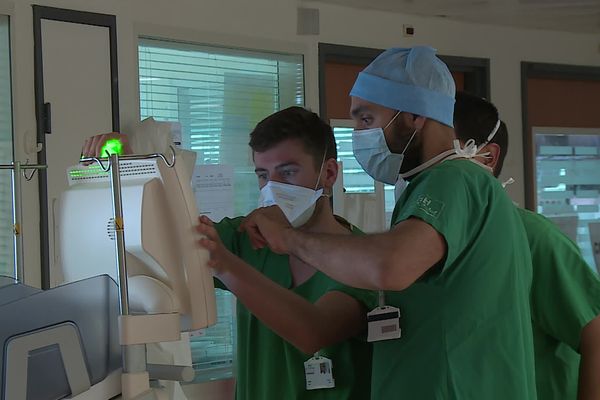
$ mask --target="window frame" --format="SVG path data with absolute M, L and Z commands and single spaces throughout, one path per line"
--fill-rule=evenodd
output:
M 8 112 L 10 125 L 10 160 L 7 160 L 7 163 L 14 163 L 16 158 L 15 149 L 15 115 L 14 110 L 15 106 L 14 101 L 14 59 L 13 55 L 14 43 L 14 36 L 13 9 L 0 4 L 0 16 L 7 17 L 8 28 L 7 32 L 8 36 L 8 81 L 9 99 L 10 107 Z M 15 237 L 14 234 L 10 236 L 12 239 L 10 244 L 13 263 L 12 274 L 16 273 L 15 269 L 17 261 Z M 13 184 L 12 179 L 13 173 L 9 170 L 2 170 L 3 175 L 10 176 L 8 180 L 9 193 L 13 193 Z M 14 214 L 14 196 L 11 196 L 10 201 L 11 206 L 10 221 L 12 226 Z
M 521 97 L 522 119 L 522 136 L 524 175 L 525 193 L 525 208 L 536 211 L 537 199 L 535 185 L 536 174 L 535 169 L 535 146 L 533 132 L 533 125 L 530 129 L 528 102 L 529 95 L 528 90 L 528 80 L 531 78 L 541 78 L 563 80 L 583 80 L 600 81 L 600 67 L 544 63 L 521 61 Z

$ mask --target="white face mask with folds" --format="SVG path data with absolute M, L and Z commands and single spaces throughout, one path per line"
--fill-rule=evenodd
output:
M 276 205 L 281 209 L 292 226 L 296 228 L 306 223 L 313 214 L 316 206 L 316 202 L 323 194 L 323 189 L 315 190 L 305 187 L 282 183 L 273 181 L 269 181 L 260 191 L 259 202 L 259 207 L 266 207 Z
M 315 210 L 317 200 L 324 195 L 322 189 L 317 189 L 324 164 L 326 153 L 325 153 L 314 189 L 274 181 L 270 181 L 261 189 L 258 203 L 258 207 L 267 207 L 277 205 L 282 211 L 292 226 L 296 228 L 305 224 L 312 216 Z

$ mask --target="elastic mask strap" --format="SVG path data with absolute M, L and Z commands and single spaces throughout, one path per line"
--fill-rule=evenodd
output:
M 493 173 L 493 169 L 490 167 L 475 159 L 475 158 L 479 157 L 483 157 L 488 158 L 489 152 L 478 154 L 478 149 L 473 139 L 469 139 L 463 148 L 461 148 L 459 140 L 455 139 L 454 142 L 454 148 L 455 154 L 451 155 L 445 159 L 447 160 L 445 161 L 460 158 L 464 158 L 476 164 L 492 173 Z
M 465 158 L 469 159 L 478 158 L 482 158 L 491 159 L 491 153 L 489 152 L 480 153 L 481 149 L 487 145 L 487 142 L 479 146 L 476 146 L 474 139 L 470 139 L 466 142 L 464 147 L 461 148 L 459 139 L 454 139 L 453 143 L 456 155 L 451 158 Z
M 492 131 L 488 136 L 484 142 L 479 145 L 476 144 L 474 139 L 470 139 L 466 141 L 464 147 L 461 148 L 459 139 L 455 139 L 453 142 L 454 147 L 456 151 L 456 156 L 452 158 L 459 158 L 459 157 L 471 159 L 476 157 L 487 158 L 493 158 L 490 156 L 490 152 L 480 153 L 481 149 L 483 149 L 494 137 L 498 131 L 501 123 L 498 119 Z
M 476 144 L 474 139 L 470 139 L 465 143 L 464 147 L 461 148 L 459 139 L 454 139 L 453 144 L 455 153 L 456 155 L 452 158 L 472 158 L 476 156 L 478 151 L 478 148 Z
M 403 150 L 401 154 L 404 155 L 405 152 L 409 146 L 415 136 L 418 131 L 419 130 L 415 130 L 411 136 L 408 142 Z
M 479 157 L 489 158 L 490 152 L 479 153 L 480 150 L 491 141 L 499 129 L 501 121 L 499 119 L 494 128 L 483 144 L 479 146 L 476 145 L 474 139 L 470 139 L 466 142 L 464 147 L 461 148 L 459 140 L 455 139 L 453 143 L 454 144 L 454 148 L 441 153 L 417 167 L 403 174 L 399 174 L 401 178 L 407 178 L 416 174 L 428 168 L 432 165 L 442 160 L 444 161 L 459 158 L 467 158 L 486 169 L 493 171 L 492 168 L 472 158 Z M 417 131 L 415 131 L 409 142 L 412 140 Z
M 487 152 L 483 153 L 478 153 L 473 157 L 475 158 L 479 158 L 490 159 L 494 158 L 489 154 L 491 154 L 490 152 Z
M 322 173 L 324 167 L 324 163 L 327 153 L 327 148 L 326 148 L 324 153 L 321 165 L 318 176 L 317 181 L 314 187 L 315 192 L 316 191 L 318 187 L 321 173 Z
M 473 158 L 472 158 L 468 160 L 487 170 L 491 173 L 493 174 L 493 168 L 489 167 L 488 165 L 484 164 L 479 161 L 478 161 Z
M 394 116 L 383 129 L 385 132 L 385 129 L 387 129 L 397 117 L 400 113 L 400 111 L 398 111 Z
M 388 128 L 401 112 L 399 110 L 394 116 L 382 130 L 383 131 L 384 131 Z M 417 132 L 417 130 L 415 130 L 409 140 L 407 144 L 401 154 L 404 155 L 405 152 L 413 139 Z
M 501 184 L 503 188 L 507 188 L 505 187 L 512 184 L 516 181 L 511 177 L 505 181 Z
M 490 143 L 497 133 L 501 124 L 501 120 L 499 119 L 498 119 L 493 129 L 484 142 L 478 146 L 478 152 L 489 143 Z M 488 154 L 490 153 L 485 153 Z
M 402 178 L 407 178 L 412 176 L 430 167 L 430 166 L 455 154 L 455 149 L 451 149 L 441 153 L 422 164 L 405 173 L 398 175 Z

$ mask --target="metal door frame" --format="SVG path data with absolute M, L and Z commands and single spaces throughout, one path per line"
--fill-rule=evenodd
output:
M 109 33 L 111 91 L 112 119 L 112 130 L 118 132 L 120 127 L 119 120 L 118 71 L 116 21 L 116 17 L 112 15 L 33 5 L 34 63 L 35 107 L 37 130 L 37 143 L 42 145 L 42 149 L 38 154 L 37 164 L 46 164 L 46 140 L 45 135 L 51 131 L 50 117 L 46 112 L 44 102 L 42 35 L 41 24 L 42 20 L 48 20 L 109 28 Z M 39 171 L 38 185 L 39 189 L 40 215 L 40 245 L 41 267 L 41 284 L 43 289 L 48 289 L 50 285 L 50 266 L 47 185 L 48 187 L 47 170 Z

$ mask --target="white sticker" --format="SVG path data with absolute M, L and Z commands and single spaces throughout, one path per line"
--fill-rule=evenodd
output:
M 368 342 L 396 339 L 401 338 L 400 317 L 400 311 L 398 308 L 390 306 L 381 306 L 376 308 L 367 314 L 368 328 L 368 336 L 367 338 Z
M 322 389 L 335 388 L 335 383 L 332 371 L 332 361 L 325 357 L 319 356 L 315 356 L 304 362 L 306 386 L 307 390 Z

